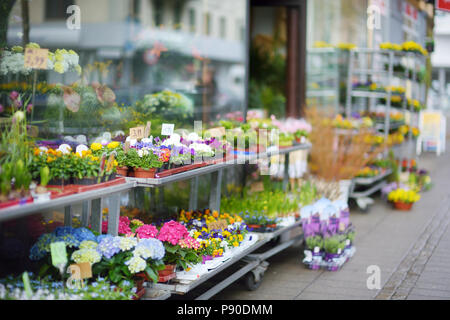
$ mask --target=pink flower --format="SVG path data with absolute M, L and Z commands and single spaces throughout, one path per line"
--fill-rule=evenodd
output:
M 125 235 L 131 233 L 131 229 L 129 226 L 130 222 L 129 218 L 125 216 L 121 216 L 119 219 L 119 223 L 118 232 L 119 234 L 123 234 Z
M 146 225 L 148 224 L 141 226 L 138 228 L 136 230 L 138 237 L 142 239 L 151 238 L 156 238 L 158 231 L 156 227 L 152 225 Z
M 106 221 L 102 221 L 102 233 L 107 233 L 108 226 L 108 222 Z
M 29 114 L 31 113 L 33 106 L 32 104 L 28 104 L 27 108 L 26 109 Z
M 177 245 L 180 240 L 189 235 L 188 231 L 187 230 L 184 226 L 179 223 L 172 220 L 163 225 L 158 236 L 158 240 L 163 241 L 169 242 L 173 245 Z
M 201 247 L 200 243 L 193 238 L 189 236 L 187 236 L 183 239 L 179 240 L 179 244 L 181 248 L 187 248 L 197 250 Z
M 1 114 L 4 110 L 4 108 L 2 104 L 0 104 L 0 112 Z
M 13 99 L 13 101 L 17 99 L 19 97 L 19 93 L 16 91 L 12 91 L 9 96 L 12 101 Z

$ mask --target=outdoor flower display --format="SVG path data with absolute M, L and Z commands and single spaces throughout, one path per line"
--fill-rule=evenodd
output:
M 164 264 L 162 260 L 165 254 L 165 250 L 162 242 L 152 237 L 139 238 L 129 235 L 125 237 L 121 236 L 102 235 L 96 236 L 93 232 L 86 228 L 75 228 L 67 227 L 58 227 L 52 232 L 41 235 L 35 244 L 31 248 L 29 257 L 33 261 L 38 261 L 41 265 L 39 276 L 50 275 L 57 276 L 57 270 L 51 266 L 50 257 L 50 244 L 56 242 L 64 242 L 68 252 L 69 261 L 76 263 L 91 263 L 93 275 L 103 277 L 116 284 L 120 284 L 124 281 L 134 281 L 139 278 L 138 274 L 144 272 L 146 276 L 154 282 L 158 282 L 158 270 L 164 269 Z M 137 227 L 136 232 L 141 235 L 145 232 L 140 233 Z

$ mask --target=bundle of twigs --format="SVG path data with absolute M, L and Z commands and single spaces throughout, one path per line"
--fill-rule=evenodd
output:
M 335 181 L 351 179 L 362 169 L 379 154 L 385 150 L 387 144 L 382 144 L 375 147 L 368 141 L 368 137 L 373 134 L 370 129 L 364 128 L 352 131 L 348 130 L 345 133 L 339 132 L 332 126 L 330 116 L 324 112 L 320 112 L 315 108 L 307 108 L 306 115 L 307 119 L 313 128 L 309 138 L 312 144 L 312 148 L 310 154 L 310 169 L 317 177 L 326 181 Z

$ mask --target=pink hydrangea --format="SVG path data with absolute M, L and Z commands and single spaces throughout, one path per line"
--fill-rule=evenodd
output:
M 163 225 L 158 236 L 158 240 L 163 241 L 169 242 L 173 245 L 177 245 L 180 240 L 189 235 L 188 231 L 187 231 L 186 227 L 185 227 L 179 223 L 172 220 Z
M 180 240 L 178 244 L 179 244 L 181 248 L 187 248 L 197 250 L 201 247 L 200 243 L 193 238 L 189 236 L 186 236 L 186 237 Z
M 130 234 L 131 232 L 131 228 L 129 227 L 130 223 L 130 222 L 129 218 L 125 216 L 121 216 L 119 219 L 118 233 L 121 234 Z
M 141 226 L 138 228 L 136 230 L 138 237 L 142 239 L 151 238 L 156 238 L 158 231 L 156 227 L 152 225 L 146 224 L 142 226 Z

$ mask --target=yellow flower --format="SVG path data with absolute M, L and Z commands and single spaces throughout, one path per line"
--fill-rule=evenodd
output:
M 115 148 L 119 147 L 120 143 L 121 142 L 115 141 L 111 142 L 107 145 L 107 148 L 111 149 L 115 149 Z
M 103 148 L 102 144 L 98 143 L 92 143 L 90 147 L 92 149 L 90 150 L 97 151 Z
M 56 62 L 54 65 L 54 70 L 59 73 L 61 74 L 64 73 L 64 68 L 61 62 Z

